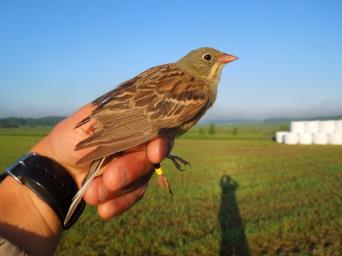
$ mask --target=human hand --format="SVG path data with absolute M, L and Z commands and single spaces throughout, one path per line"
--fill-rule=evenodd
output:
M 117 215 L 123 212 L 129 208 L 142 197 L 147 187 L 147 183 L 153 172 L 153 164 L 160 163 L 170 150 L 170 144 L 165 138 L 157 138 L 143 145 L 137 147 L 126 152 L 121 156 L 112 160 L 103 167 L 103 175 L 94 179 L 84 196 L 85 201 L 89 204 L 97 206 L 98 212 L 101 217 L 107 219 Z M 93 132 L 92 127 L 92 121 L 78 128 L 74 129 L 75 125 L 86 117 L 90 115 L 95 106 L 88 104 L 70 116 L 59 123 L 45 138 L 32 148 L 32 151 L 48 157 L 55 160 L 66 168 L 74 179 L 79 187 L 80 187 L 83 180 L 89 169 L 91 163 L 87 163 L 80 165 L 76 164 L 78 160 L 96 148 L 95 147 L 74 151 L 75 145 L 87 137 Z M 140 179 L 143 181 L 139 187 L 132 191 L 117 197 L 117 191 Z

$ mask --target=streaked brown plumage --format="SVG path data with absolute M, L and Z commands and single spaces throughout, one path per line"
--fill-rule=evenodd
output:
M 157 66 L 149 69 L 135 77 L 121 84 L 115 89 L 91 102 L 97 106 L 91 115 L 79 123 L 76 128 L 91 120 L 95 121 L 95 132 L 76 146 L 76 150 L 94 146 L 98 147 L 81 159 L 77 163 L 92 161 L 92 166 L 86 178 L 83 186 L 75 197 L 74 202 L 70 208 L 66 221 L 83 196 L 86 188 L 97 173 L 106 157 L 144 143 L 159 136 L 163 136 L 172 139 L 184 133 L 196 123 L 213 104 L 216 98 L 217 87 L 224 64 L 233 61 L 236 57 L 223 53 L 212 48 L 200 48 L 191 52 L 176 63 Z

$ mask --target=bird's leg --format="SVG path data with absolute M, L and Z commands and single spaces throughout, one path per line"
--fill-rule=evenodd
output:
M 168 154 L 167 157 L 169 159 L 172 161 L 177 170 L 181 171 L 185 171 L 184 166 L 190 166 L 191 168 L 191 163 L 178 156 L 170 154 Z
M 155 164 L 154 166 L 156 174 L 158 175 L 158 182 L 163 188 L 168 189 L 172 201 L 173 196 L 173 193 L 170 182 L 168 180 L 164 174 L 160 164 Z

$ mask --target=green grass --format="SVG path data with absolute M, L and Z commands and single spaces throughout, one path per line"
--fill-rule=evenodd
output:
M 276 132 L 280 130 L 285 131 L 289 129 L 288 124 L 278 123 L 256 123 L 252 124 L 247 124 L 225 125 L 214 125 L 215 134 L 210 134 L 210 125 L 203 126 L 203 125 L 196 126 L 188 131 L 185 135 L 182 136 L 182 139 L 199 139 L 220 140 L 224 139 L 239 140 L 268 140 L 272 138 Z
M 220 132 L 210 138 L 200 140 L 190 136 L 177 141 L 174 151 L 192 163 L 192 168 L 180 174 L 167 160 L 162 164 L 174 190 L 174 200 L 170 200 L 168 193 L 157 186 L 155 176 L 151 181 L 150 186 L 143 200 L 122 216 L 108 221 L 100 220 L 94 208 L 88 208 L 75 226 L 64 234 L 56 255 L 218 255 L 221 251 L 222 255 L 342 255 L 342 146 L 289 146 L 276 144 L 269 139 L 269 127 L 248 127 L 245 134 L 241 131 L 239 139 L 216 139 Z M 0 166 L 4 167 L 32 146 L 41 137 L 37 136 L 18 136 L 2 135 L 0 130 Z M 252 128 L 260 139 L 246 139 L 249 132 Z
M 22 127 L 18 128 L 0 128 L 0 136 L 30 136 L 41 137 L 47 134 L 51 129 L 51 127 Z
M 48 133 L 52 129 L 49 127 L 44 127 L 32 128 L 26 127 L 24 128 L 0 128 L 0 170 L 2 170 L 7 167 L 7 166 L 29 150 L 33 145 L 39 141 L 42 137 Z

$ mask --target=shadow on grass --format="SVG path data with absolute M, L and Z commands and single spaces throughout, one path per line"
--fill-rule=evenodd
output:
M 234 255 L 249 256 L 250 254 L 248 245 L 243 224 L 238 207 L 235 193 L 238 187 L 238 183 L 232 179 L 229 175 L 225 175 L 221 177 L 220 185 L 222 190 L 221 197 L 221 203 L 219 212 L 218 217 L 220 223 L 221 229 L 221 236 L 220 255 Z

